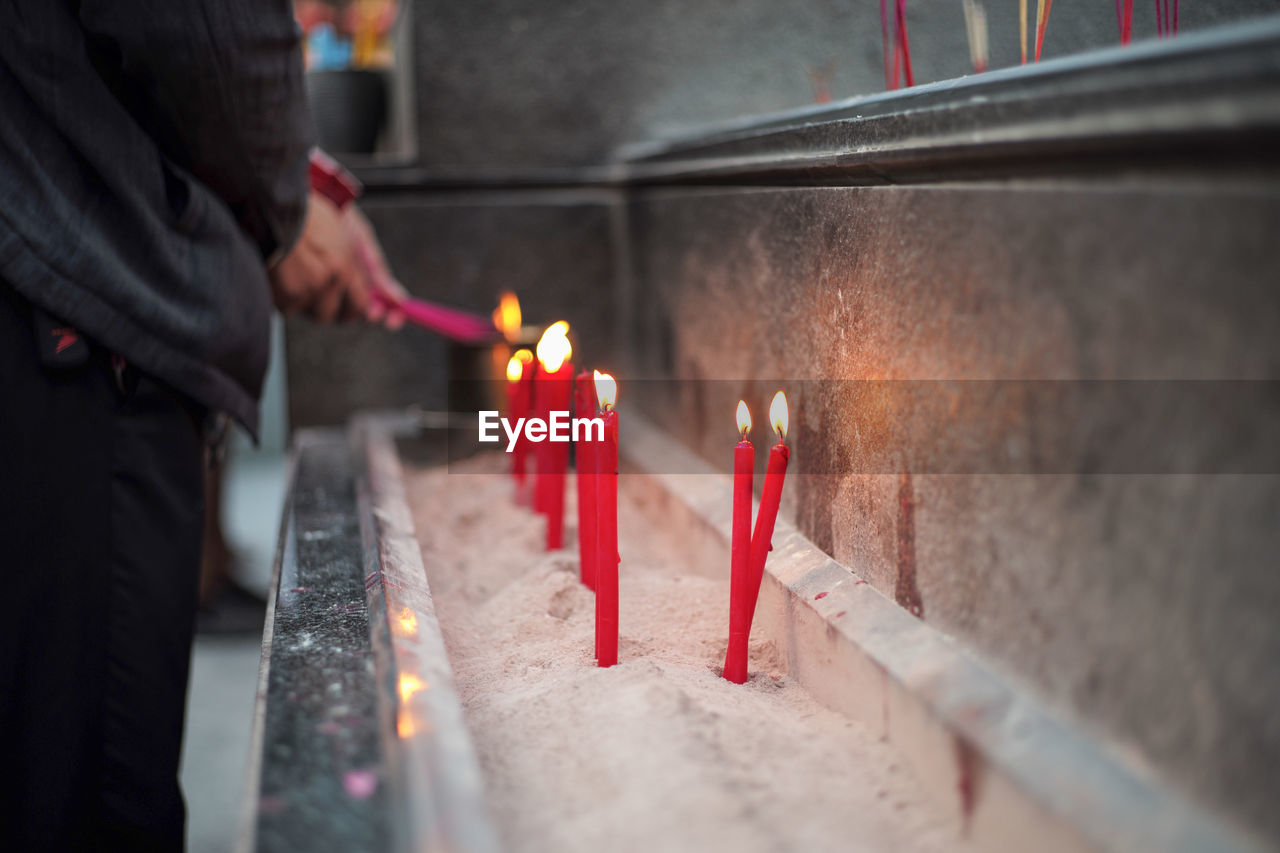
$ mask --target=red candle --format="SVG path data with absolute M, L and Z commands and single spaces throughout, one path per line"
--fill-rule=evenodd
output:
M 616 383 L 611 376 L 597 371 L 595 375 L 595 385 L 604 424 L 604 440 L 597 449 L 597 557 L 595 565 L 596 615 L 596 654 L 599 667 L 608 667 L 617 664 L 618 644 L 618 568 L 620 560 L 617 545 L 618 431 L 618 416 L 613 407 L 616 400 Z
M 572 381 L 572 364 L 568 361 L 572 349 L 567 337 L 568 324 L 561 321 L 553 324 L 544 333 L 537 347 L 537 355 L 540 365 L 538 392 L 540 416 L 547 420 L 549 429 L 552 414 L 563 411 L 567 420 L 569 415 Z M 538 463 L 537 484 L 541 497 L 540 508 L 547 516 L 546 550 L 557 550 L 563 546 L 564 479 L 568 461 L 568 443 L 551 441 L 549 434 L 540 444 L 537 459 Z
M 508 418 L 514 423 L 520 419 L 528 417 L 531 403 L 532 366 L 533 356 L 527 349 L 520 349 L 510 359 L 507 366 L 507 375 L 508 383 L 506 387 Z M 515 441 L 511 455 L 512 474 L 517 487 L 517 498 L 521 495 L 526 479 L 526 449 L 522 431 Z
M 534 480 L 532 492 L 532 503 L 534 511 L 538 513 L 545 513 L 548 489 L 545 475 L 548 470 L 548 464 L 544 457 L 545 451 L 543 444 L 535 444 L 532 449 L 532 459 L 534 467 Z M 531 387 L 531 402 L 529 413 L 531 418 L 546 419 L 546 402 L 548 394 L 545 384 L 545 370 L 536 358 L 533 363 L 533 381 Z
M 598 445 L 591 430 L 586 430 L 582 440 L 576 442 L 576 476 L 578 520 L 578 538 L 581 580 L 590 589 L 595 589 L 595 565 L 597 554 L 597 536 L 596 465 Z M 591 418 L 596 415 L 597 401 L 593 375 L 584 369 L 575 379 L 575 418 Z
M 785 440 L 789 424 L 789 413 L 787 401 L 782 391 L 777 391 L 770 408 L 770 423 L 778 437 L 778 443 L 771 448 L 760 502 L 751 543 L 750 576 L 747 596 L 749 605 L 747 618 L 748 639 L 768 554 L 772 549 L 771 541 L 779 508 L 790 452 Z
M 750 615 L 748 601 L 751 548 L 751 521 L 754 465 L 754 448 L 747 435 L 751 428 L 751 417 L 745 401 L 738 401 L 737 422 L 741 438 L 734 451 L 734 458 L 731 557 L 730 620 L 728 644 L 723 674 L 724 678 L 734 683 L 745 683 L 747 676 L 747 647 L 750 625 Z

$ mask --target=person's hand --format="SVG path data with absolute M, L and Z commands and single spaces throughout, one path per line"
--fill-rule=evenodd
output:
M 309 195 L 305 224 L 297 244 L 269 271 L 274 303 L 285 315 L 300 312 L 322 323 L 366 317 L 369 309 L 368 283 L 350 234 L 343 222 L 344 214 L 325 197 L 314 192 Z
M 360 267 L 370 288 L 370 297 L 366 317 L 371 322 L 382 322 L 388 329 L 395 330 L 403 326 L 405 319 L 403 312 L 396 307 L 409 295 L 389 271 L 382 250 L 371 225 L 363 214 L 353 203 L 342 211 L 343 225 L 355 251 L 356 262 Z

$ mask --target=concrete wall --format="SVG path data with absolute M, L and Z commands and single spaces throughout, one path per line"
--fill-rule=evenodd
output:
M 477 171 L 606 163 L 615 147 L 724 120 L 815 103 L 808 70 L 830 65 L 830 91 L 835 100 L 884 90 L 879 5 L 872 0 L 808 0 L 804 2 L 669 0 L 472 0 L 466 3 L 420 0 L 415 5 L 419 162 L 428 168 Z M 917 84 L 953 78 L 972 72 L 961 2 L 917 2 L 908 4 L 907 23 Z M 1119 43 L 1115 12 L 1109 0 L 1095 0 L 1089 4 L 1058 4 L 1051 15 L 1042 56 L 1049 58 Z M 1196 0 L 1180 4 L 1180 33 L 1280 11 L 1280 0 Z M 1016 2 L 986 2 L 990 26 L 991 68 L 1005 67 L 1020 62 Z M 1134 39 L 1156 37 L 1153 3 L 1134 3 Z M 1029 0 L 1030 27 L 1034 28 L 1035 1 Z
M 888 406 L 877 409 L 837 380 L 980 379 L 1274 379 L 1280 370 L 1279 195 L 1154 182 L 1145 186 L 1098 185 L 651 190 L 638 193 L 630 209 L 634 375 L 683 379 L 663 403 L 633 402 L 726 471 L 734 438 L 733 403 L 739 393 L 753 401 L 758 424 L 775 387 L 792 394 L 792 443 L 800 476 L 789 478 L 783 512 L 822 548 L 927 622 L 954 635 L 1091 729 L 1115 738 L 1187 790 L 1280 836 L 1269 780 L 1280 770 L 1280 633 L 1274 629 L 1280 591 L 1275 555 L 1280 547 L 1280 488 L 1268 435 L 1228 429 L 1203 435 L 1207 456 L 1229 449 L 1266 461 L 1267 475 L 1076 474 L 1086 463 L 1055 435 L 1030 432 L 1026 401 L 1008 399 L 982 423 L 1050 462 L 1049 473 L 920 474 L 913 466 L 911 412 Z M 902 471 L 852 473 L 872 446 L 886 437 L 904 461 Z M 1158 442 L 1163 423 L 1130 425 Z

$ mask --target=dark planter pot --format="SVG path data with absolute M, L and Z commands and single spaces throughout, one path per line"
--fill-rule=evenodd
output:
M 387 107 L 387 88 L 384 74 L 380 71 L 357 69 L 310 71 L 306 76 L 308 98 L 320 148 L 333 153 L 372 153 L 386 117 Z

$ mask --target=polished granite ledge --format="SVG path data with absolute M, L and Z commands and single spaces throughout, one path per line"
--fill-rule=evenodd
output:
M 251 830 L 242 835 L 240 849 L 268 851 L 374 851 L 387 849 L 389 821 L 386 764 L 379 733 L 380 704 L 375 686 L 374 660 L 361 567 L 362 556 L 352 468 L 342 431 L 306 431 L 297 435 L 290 503 L 286 508 L 267 620 L 255 731 L 248 804 Z
M 464 724 L 404 498 L 387 419 L 371 419 L 354 430 L 304 429 L 295 436 L 291 500 L 286 508 L 265 630 L 247 799 L 237 849 L 243 851 L 496 851 L 497 837 L 485 812 L 478 768 Z

